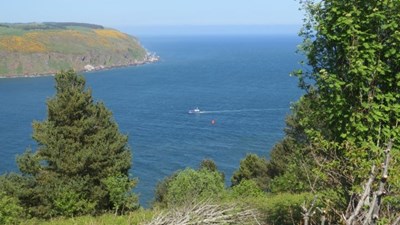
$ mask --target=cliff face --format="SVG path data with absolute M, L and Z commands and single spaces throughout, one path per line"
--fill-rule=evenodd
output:
M 113 29 L 109 29 L 98 25 L 74 23 L 49 23 L 35 24 L 0 24 L 0 76 L 4 77 L 49 74 L 59 71 L 73 68 L 78 71 L 109 68 L 113 67 L 140 64 L 156 60 L 155 57 L 149 56 L 145 49 L 141 46 L 137 39 L 133 37 Z

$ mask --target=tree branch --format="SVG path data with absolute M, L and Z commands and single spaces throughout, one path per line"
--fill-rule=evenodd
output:
M 368 181 L 365 186 L 364 191 L 356 207 L 353 212 L 347 220 L 346 218 L 346 224 L 348 225 L 352 225 L 354 221 L 354 220 L 358 215 L 360 212 L 362 208 L 365 203 L 366 198 L 370 195 L 371 190 L 371 186 L 375 178 L 375 174 L 374 173 L 375 169 L 375 165 L 373 165 L 371 169 L 370 177 L 369 177 Z M 349 202 L 349 208 L 352 203 L 352 201 Z
M 383 169 L 382 176 L 380 180 L 380 183 L 378 191 L 376 193 L 376 200 L 373 204 L 373 208 L 372 221 L 375 223 L 376 220 L 379 219 L 379 212 L 381 204 L 382 198 L 384 196 L 387 194 L 385 190 L 386 182 L 387 184 L 389 166 L 390 158 L 390 152 L 392 148 L 393 143 L 392 140 L 390 140 L 386 149 L 384 152 L 385 154 L 385 160 L 383 165 Z
M 396 225 L 400 224 L 400 215 L 399 215 L 396 220 L 392 223 L 392 225 Z
M 304 225 L 308 225 L 309 220 L 312 214 L 312 211 L 317 198 L 317 195 L 315 195 L 311 204 L 311 206 L 307 209 L 305 206 L 305 202 L 302 206 L 303 212 L 305 213 L 302 213 L 304 222 Z

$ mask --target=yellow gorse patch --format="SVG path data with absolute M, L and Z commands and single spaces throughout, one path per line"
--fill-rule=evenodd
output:
M 27 32 L 21 36 L 13 35 L 0 37 L 0 49 L 10 52 L 40 53 L 52 51 L 52 43 L 58 41 L 72 43 L 74 42 L 79 43 L 86 44 L 90 46 L 102 45 L 104 47 L 110 47 L 112 40 L 110 39 L 123 39 L 128 40 L 129 36 L 118 31 L 110 29 L 97 29 L 92 31 L 96 34 L 94 36 L 92 32 L 84 32 L 73 30 L 50 31 L 42 32 Z
M 107 29 L 97 29 L 93 31 L 98 35 L 102 37 L 109 38 L 126 39 L 128 39 L 128 37 L 127 35 L 122 33 L 115 30 Z
M 0 40 L 0 48 L 10 52 L 19 52 L 36 53 L 45 52 L 47 48 L 34 37 L 27 34 L 26 34 L 22 36 L 11 36 L 1 37 Z

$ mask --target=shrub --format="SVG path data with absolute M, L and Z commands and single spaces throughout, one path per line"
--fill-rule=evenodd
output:
M 265 195 L 266 194 L 262 191 L 254 180 L 244 180 L 237 185 L 233 187 L 232 188 L 231 192 L 231 196 L 235 198 L 250 197 L 261 197 Z
M 251 198 L 246 200 L 252 205 L 259 210 L 259 212 L 264 216 L 263 220 L 266 224 L 273 225 L 282 225 L 301 224 L 302 220 L 302 204 L 312 201 L 313 195 L 309 193 L 296 194 L 286 193 L 280 193 L 280 194 L 263 197 Z
M 155 200 L 153 205 L 164 208 L 171 204 L 171 199 L 175 199 L 179 198 L 179 204 L 183 201 L 186 194 L 189 197 L 187 201 L 191 202 L 190 201 L 194 199 L 199 197 L 198 195 L 203 193 L 207 194 L 209 190 L 212 192 L 210 197 L 216 196 L 215 192 L 220 196 L 225 193 L 224 184 L 225 176 L 223 172 L 219 171 L 215 162 L 211 159 L 203 159 L 200 164 L 198 170 L 188 169 L 181 171 L 176 171 L 171 175 L 166 177 L 161 181 L 157 185 L 155 191 Z M 173 193 L 175 192 L 179 192 L 185 196 L 177 197 L 171 197 L 171 195 L 179 195 L 179 193 Z M 174 192 L 171 192 L 171 188 L 172 188 Z M 191 195 L 192 192 L 195 195 Z M 170 192 L 172 193 L 168 194 Z
M 53 192 L 48 194 L 49 200 L 53 203 L 51 209 L 51 216 L 56 216 L 61 215 L 71 217 L 75 215 L 84 214 L 88 214 L 93 212 L 96 204 L 88 199 L 88 197 L 83 194 L 84 192 L 81 187 L 85 185 L 84 180 L 72 180 L 68 183 L 64 184 L 58 181 L 53 182 L 56 186 Z
M 162 180 L 157 183 L 155 191 L 155 199 L 153 204 L 157 204 L 157 205 L 162 207 L 166 207 L 167 202 L 166 195 L 167 197 L 168 188 L 171 182 L 175 179 L 179 172 L 176 172 L 171 175 L 166 177 Z
M 102 180 L 103 184 L 106 185 L 107 189 L 109 193 L 110 200 L 113 205 L 114 211 L 115 209 L 115 214 L 122 213 L 126 210 L 132 210 L 138 208 L 139 204 L 138 203 L 138 196 L 133 193 L 129 191 L 136 185 L 137 181 L 135 180 L 130 180 L 126 175 L 120 174 L 119 175 L 113 176 L 108 177 Z
M 24 209 L 20 206 L 17 198 L 6 195 L 6 193 L 0 191 L 0 224 L 13 224 L 17 223 Z
M 167 187 L 166 199 L 165 199 L 168 206 L 175 205 L 180 205 L 186 202 L 190 202 L 197 199 L 214 198 L 220 197 L 224 194 L 225 190 L 224 182 L 219 172 L 214 172 L 207 170 L 201 170 L 185 169 L 177 174 L 175 178 L 171 181 L 169 183 Z

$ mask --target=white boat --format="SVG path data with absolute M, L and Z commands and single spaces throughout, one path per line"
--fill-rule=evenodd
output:
M 197 107 L 194 109 L 192 109 L 187 112 L 190 114 L 197 114 L 201 113 L 200 109 Z

